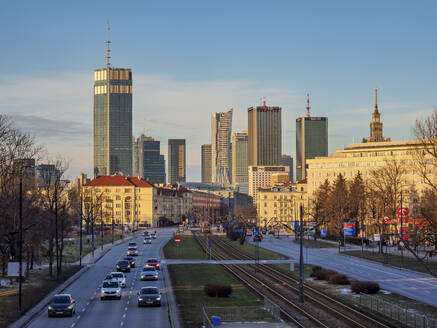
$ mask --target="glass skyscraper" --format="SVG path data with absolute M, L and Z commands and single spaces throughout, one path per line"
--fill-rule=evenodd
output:
M 185 139 L 168 139 L 168 182 L 172 184 L 178 182 L 186 182 L 186 150 Z
M 108 68 L 94 70 L 94 176 L 109 175 L 120 173 L 127 176 L 132 174 L 132 73 L 131 69 L 116 68 L 110 68 L 108 62 Z
M 135 147 L 136 152 L 134 156 L 135 162 L 135 173 L 143 178 L 149 182 L 157 184 L 158 183 L 166 183 L 165 162 L 164 156 L 160 154 L 160 141 L 154 140 L 153 138 L 144 136 L 144 134 L 137 139 Z
M 211 183 L 212 181 L 212 175 L 211 171 L 212 167 L 211 160 L 211 149 L 212 145 L 210 144 L 205 144 L 201 146 L 201 182 L 204 183 Z
M 221 185 L 228 186 L 231 182 L 231 142 L 232 120 L 233 109 L 231 109 L 227 112 L 221 112 L 212 114 L 211 121 L 212 144 L 211 149 L 211 168 L 212 182 Z
M 248 183 L 248 133 L 246 130 L 242 132 L 237 132 L 233 134 L 232 139 L 232 181 L 233 185 L 244 183 Z

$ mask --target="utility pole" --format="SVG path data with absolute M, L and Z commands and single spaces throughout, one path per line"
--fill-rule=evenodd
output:
M 19 305 L 19 310 L 21 313 L 22 307 L 22 250 L 23 238 L 22 217 L 22 168 L 20 169 L 19 184 Z
M 112 240 L 112 244 L 114 244 L 114 209 L 113 205 L 114 207 L 114 203 L 112 200 L 112 219 L 111 226 Z
M 59 259 L 59 255 L 58 226 L 58 181 L 59 183 L 58 177 L 56 177 L 55 190 L 55 196 L 54 194 L 55 200 L 55 231 L 56 251 L 56 269 L 57 267 L 56 274 L 56 280 L 59 280 L 59 272 L 60 268 Z
M 80 265 L 80 269 L 82 266 L 82 246 L 83 248 L 82 241 L 82 233 L 83 215 L 83 205 L 82 192 L 80 189 L 80 237 L 79 252 L 80 260 L 79 258 Z
M 100 230 L 101 228 L 100 232 L 101 236 L 101 249 L 103 252 L 103 243 L 104 241 L 103 236 L 104 238 L 103 231 L 103 209 L 102 211 L 103 203 L 103 198 L 101 204 L 100 208 L 101 212 L 100 210 L 101 225 Z
M 402 190 L 401 188 L 400 195 L 400 221 L 401 225 L 400 229 L 401 241 L 400 243 L 401 247 L 401 267 L 403 267 L 403 249 L 404 245 L 403 226 L 403 195 Z
M 300 263 L 299 284 L 299 301 L 300 303 L 304 303 L 303 284 L 303 274 L 304 272 L 303 267 L 304 263 L 303 258 L 303 206 L 301 203 L 300 208 L 300 236 Z

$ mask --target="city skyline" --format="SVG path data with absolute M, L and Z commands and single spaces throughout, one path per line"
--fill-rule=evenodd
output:
M 114 67 L 131 67 L 135 72 L 133 135 L 140 135 L 147 117 L 148 134 L 165 143 L 168 138 L 185 138 L 187 142 L 187 181 L 200 181 L 200 146 L 209 142 L 208 122 L 211 113 L 234 108 L 233 132 L 247 129 L 246 109 L 264 95 L 268 102 L 282 107 L 283 143 L 282 152 L 295 157 L 295 119 L 305 114 L 305 92 L 310 92 L 316 116 L 327 116 L 332 123 L 329 128 L 329 154 L 369 135 L 369 120 L 373 107 L 373 90 L 378 85 L 378 102 L 384 125 L 385 134 L 396 140 L 411 139 L 412 121 L 429 114 L 436 105 L 434 96 L 436 68 L 432 58 L 436 45 L 430 41 L 437 29 L 431 18 L 436 6 L 431 1 L 418 4 L 400 4 L 391 0 L 379 6 L 377 12 L 372 4 L 347 4 L 341 1 L 329 6 L 319 2 L 317 6 L 280 4 L 283 10 L 267 5 L 205 5 L 193 11 L 194 4 L 172 10 L 172 6 L 151 5 L 158 14 L 145 24 L 141 15 L 149 11 L 139 3 L 135 5 L 138 9 L 128 21 L 118 20 L 106 8 L 102 14 L 100 6 L 93 4 L 86 13 L 81 12 L 83 24 L 74 23 L 80 8 L 71 5 L 25 4 L 32 16 L 23 10 L 23 4 L 6 3 L 1 22 L 8 33 L 0 37 L 3 44 L 7 45 L 3 54 L 4 64 L 0 70 L 0 110 L 14 119 L 18 126 L 33 134 L 53 154 L 61 153 L 71 161 L 67 176 L 73 178 L 81 171 L 93 176 L 92 113 L 92 70 L 104 64 L 106 31 L 106 19 L 111 20 L 112 61 Z M 186 32 L 176 33 L 176 27 L 182 23 L 179 10 L 190 16 L 213 21 L 203 32 L 187 21 Z M 243 27 L 249 18 L 263 13 L 267 21 L 278 15 L 278 23 L 249 31 Z M 247 53 L 248 46 L 263 40 L 265 47 L 279 50 L 271 52 Z M 163 14 L 168 25 L 160 30 L 150 29 Z M 236 50 L 221 57 L 213 53 L 227 45 Z M 224 17 L 237 19 L 229 26 L 213 27 Z M 29 46 L 35 59 L 26 61 Z M 127 36 L 127 30 L 135 28 L 139 31 Z M 289 32 L 308 29 L 309 34 Z M 179 60 L 172 53 L 184 54 Z M 143 42 L 134 42 L 135 38 L 142 38 Z M 197 53 L 204 53 L 200 61 Z M 145 51 L 152 48 L 160 51 Z

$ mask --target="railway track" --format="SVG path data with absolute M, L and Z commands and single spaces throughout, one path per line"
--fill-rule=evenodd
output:
M 357 327 L 361 328 L 380 327 L 396 327 L 384 322 L 383 322 L 353 307 L 343 303 L 336 299 L 308 285 L 305 285 L 305 300 L 321 310 L 318 314 L 309 313 L 302 304 L 297 302 L 297 296 L 299 292 L 298 285 L 298 280 L 291 277 L 268 265 L 262 264 L 254 265 L 224 265 L 226 269 L 232 273 L 256 293 L 261 296 L 266 296 L 275 300 L 281 308 L 281 313 L 287 321 L 292 321 L 297 327 L 338 327 L 338 321 L 335 323 L 326 318 L 326 313 L 335 318 L 344 324 L 345 327 Z M 209 236 L 214 246 L 212 249 L 212 257 L 218 260 L 233 259 L 254 260 L 254 257 L 249 256 L 230 244 L 219 238 L 214 236 Z M 200 235 L 192 233 L 204 251 L 207 252 L 208 248 L 206 241 Z M 293 297 L 289 296 L 293 293 Z

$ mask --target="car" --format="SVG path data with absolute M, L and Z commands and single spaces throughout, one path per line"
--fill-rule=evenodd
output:
M 144 237 L 148 237 L 150 233 L 148 232 L 150 231 L 144 231 L 143 234 Z
M 117 280 L 119 283 L 120 287 L 125 288 L 126 286 L 126 279 L 125 275 L 121 272 L 111 272 L 111 276 L 114 278 L 111 280 Z
M 140 276 L 141 280 L 158 280 L 158 272 L 155 268 L 154 266 L 145 266 L 142 270 L 141 274 Z
M 161 306 L 161 294 L 158 288 L 156 287 L 149 286 L 147 287 L 142 287 L 138 294 L 138 306 L 140 307 L 144 305 L 153 306 Z
M 253 237 L 253 241 L 260 241 L 258 242 L 262 241 L 262 235 L 260 234 L 254 234 Z
M 111 273 L 110 273 L 106 275 L 103 281 L 108 281 L 113 280 L 113 277 Z
M 146 237 L 145 239 L 144 237 L 144 244 L 152 244 L 152 239 L 150 237 Z
M 129 242 L 128 247 L 129 248 L 133 248 L 137 249 L 137 243 L 135 242 Z
M 151 234 L 151 238 L 153 239 L 157 239 L 157 235 L 156 230 L 155 232 Z
M 54 295 L 48 306 L 48 317 L 59 315 L 67 315 L 72 317 L 75 312 L 75 300 L 73 299 L 71 294 L 57 294 L 55 295 Z
M 124 260 L 129 261 L 131 269 L 132 268 L 136 267 L 136 262 L 135 258 L 131 257 L 125 257 L 121 260 Z
M 116 271 L 119 272 L 130 272 L 131 270 L 130 264 L 129 261 L 123 260 L 121 260 L 117 262 L 116 267 Z
M 126 254 L 128 255 L 126 256 L 138 256 L 138 252 L 137 248 L 129 247 Z
M 121 299 L 121 288 L 118 281 L 117 280 L 113 280 L 111 281 L 104 281 L 102 286 L 101 291 L 100 299 L 103 300 L 107 298 L 115 298 L 119 300 Z
M 151 266 L 155 267 L 156 270 L 160 270 L 160 261 L 158 259 L 154 258 L 150 258 L 146 261 L 145 266 Z
M 253 232 L 251 230 L 247 230 L 246 232 L 246 236 L 252 236 L 253 234 Z

